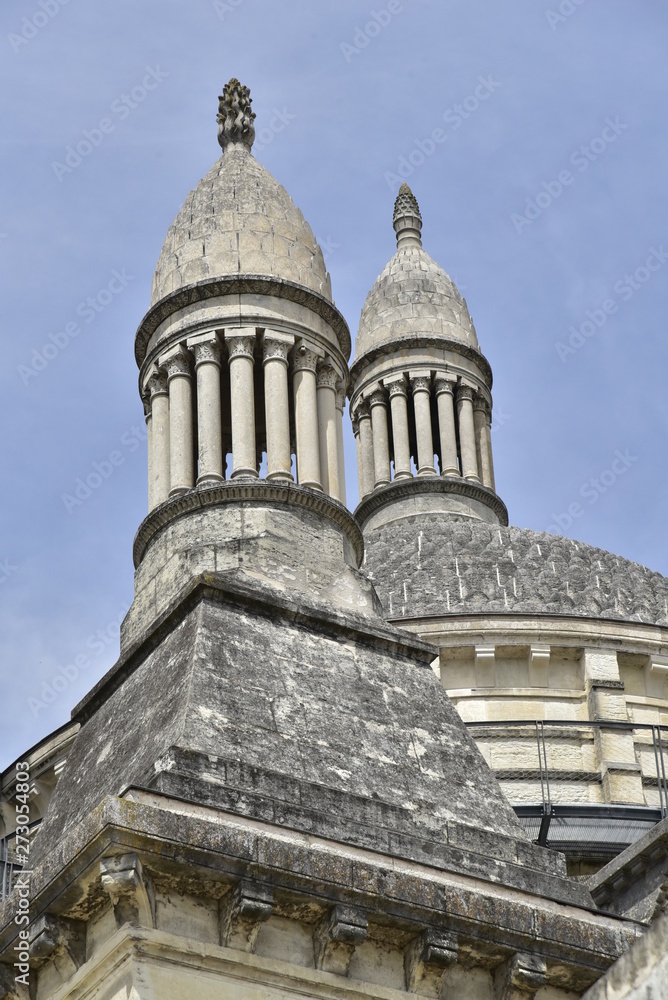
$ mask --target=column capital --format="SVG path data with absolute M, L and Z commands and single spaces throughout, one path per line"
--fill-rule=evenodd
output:
M 316 380 L 317 389 L 324 388 L 328 388 L 336 392 L 336 388 L 339 377 L 334 367 L 330 364 L 327 359 L 318 366 Z
M 254 361 L 254 353 L 256 341 L 254 333 L 246 332 L 240 329 L 238 332 L 231 331 L 225 333 L 224 339 L 228 350 L 228 355 L 230 360 L 239 357 L 246 357 Z
M 367 397 L 369 405 L 372 409 L 374 406 L 381 405 L 386 406 L 387 400 L 387 395 L 382 385 L 378 384 L 372 388 L 372 390 Z
M 304 341 L 299 341 L 292 355 L 293 367 L 293 371 L 312 371 L 315 375 L 321 355 L 311 347 L 307 345 Z
M 288 364 L 288 354 L 295 342 L 295 338 L 293 335 L 266 329 L 263 333 L 261 339 L 263 350 L 263 363 L 273 360 L 278 360 Z
M 191 372 L 191 362 L 190 355 L 184 345 L 180 345 L 175 351 L 161 360 L 161 365 L 166 371 L 168 380 L 171 381 L 173 378 L 181 376 L 190 376 Z
M 484 411 L 486 415 L 489 415 L 491 411 L 491 405 L 485 396 L 482 393 L 478 392 L 474 396 L 473 405 L 474 410 L 480 410 Z
M 370 408 L 368 398 L 360 398 L 356 404 L 354 412 L 354 417 L 359 422 L 360 419 L 366 419 L 370 418 Z
M 345 382 L 338 381 L 336 385 L 336 403 L 335 403 L 337 410 L 341 410 L 342 415 L 345 408 L 345 402 L 347 394 Z
M 404 376 L 400 376 L 395 378 L 383 380 L 383 384 L 387 392 L 390 399 L 397 396 L 407 397 L 408 389 Z
M 431 392 L 431 385 L 432 381 L 430 372 L 409 372 L 409 378 L 410 384 L 413 392 Z
M 454 396 L 456 384 L 456 379 L 444 373 L 436 373 L 434 380 L 435 391 L 437 396 L 443 393 L 448 393 Z
M 156 396 L 168 394 L 168 387 L 166 374 L 162 371 L 156 370 L 149 377 L 146 383 L 146 388 L 148 392 L 149 399 L 151 403 Z
M 359 422 L 357 414 L 353 415 L 351 413 L 351 422 L 354 436 L 357 437 L 359 433 Z
M 474 390 L 471 386 L 461 383 L 459 384 L 457 391 L 457 397 L 458 401 L 463 400 L 473 400 L 474 394 Z
M 191 346 L 189 345 L 194 355 L 196 368 L 200 365 L 206 363 L 211 363 L 220 366 L 220 346 L 218 340 L 214 335 L 211 339 L 199 341 Z

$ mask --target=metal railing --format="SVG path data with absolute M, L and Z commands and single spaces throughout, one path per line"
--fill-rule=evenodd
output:
M 627 721 L 523 720 L 468 722 L 467 727 L 484 752 L 483 744 L 508 742 L 511 738 L 526 743 L 527 756 L 521 768 L 506 767 L 501 746 L 500 761 L 489 763 L 500 781 L 530 784 L 541 791 L 533 803 L 513 803 L 514 809 L 530 838 L 538 844 L 568 853 L 595 858 L 611 857 L 620 852 L 668 814 L 668 726 Z M 586 744 L 614 733 L 632 735 L 634 761 L 628 773 L 640 778 L 645 803 L 619 803 L 568 801 L 569 795 L 578 784 L 602 783 L 601 770 L 586 769 L 582 752 L 579 765 L 565 770 L 562 761 L 555 762 L 556 754 L 569 742 L 581 751 Z M 652 800 L 658 795 L 658 804 L 647 804 L 647 792 L 650 788 Z M 630 761 L 616 766 L 621 774 Z M 616 762 L 606 761 L 614 772 Z

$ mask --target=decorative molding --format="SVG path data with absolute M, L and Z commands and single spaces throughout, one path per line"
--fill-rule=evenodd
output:
M 194 355 L 196 369 L 200 364 L 213 363 L 220 367 L 221 362 L 220 355 L 220 344 L 215 336 L 210 340 L 197 342 L 189 346 Z
M 477 483 L 454 476 L 433 476 L 420 479 L 414 477 L 409 480 L 397 480 L 367 496 L 362 500 L 354 512 L 355 519 L 362 527 L 371 515 L 386 505 L 396 500 L 414 496 L 416 492 L 438 494 L 450 494 L 462 496 L 477 500 L 492 510 L 503 527 L 508 526 L 508 513 L 505 504 L 492 490 Z
M 410 374 L 409 379 L 410 385 L 413 393 L 424 392 L 431 393 L 432 383 L 431 374 L 418 374 L 414 375 Z
M 152 306 L 141 321 L 135 336 L 135 357 L 139 369 L 144 362 L 151 337 L 161 325 L 175 313 L 206 300 L 223 296 L 235 296 L 250 295 L 282 298 L 309 309 L 327 323 L 335 333 L 345 361 L 349 360 L 351 349 L 350 332 L 343 316 L 330 300 L 298 283 L 276 277 L 249 274 L 222 276 L 189 284 L 167 295 Z
M 495 970 L 494 980 L 495 1000 L 532 1000 L 538 990 L 546 984 L 546 960 L 540 956 L 528 953 L 517 953 Z
M 345 408 L 345 403 L 347 396 L 347 387 L 345 381 L 338 381 L 336 385 L 336 399 L 335 403 L 336 409 L 340 411 L 342 415 Z
M 251 500 L 273 506 L 289 505 L 306 509 L 327 517 L 345 533 L 352 546 L 359 567 L 364 556 L 364 542 L 358 523 L 344 505 L 318 490 L 314 490 L 289 482 L 268 481 L 256 479 L 244 482 L 231 480 L 212 486 L 192 489 L 178 496 L 172 497 L 152 510 L 141 524 L 135 536 L 133 547 L 134 568 L 139 566 L 150 542 L 166 525 L 192 511 L 212 506 Z
M 408 387 L 406 383 L 405 378 L 402 376 L 399 378 L 384 380 L 383 383 L 390 399 L 397 396 L 401 396 L 407 399 L 408 391 Z
M 473 400 L 473 407 L 474 411 L 478 410 L 483 412 L 488 420 L 491 416 L 491 406 L 487 398 L 479 392 L 475 392 Z
M 333 907 L 314 928 L 313 935 L 315 968 L 328 972 L 344 976 L 348 974 L 350 963 L 356 946 L 365 940 L 367 935 L 367 913 L 361 908 L 338 904 Z
M 149 378 L 146 384 L 149 391 L 149 398 L 152 405 L 152 403 L 154 398 L 159 395 L 168 395 L 168 386 L 166 374 L 161 371 L 155 371 Z
M 243 144 L 250 152 L 255 138 L 254 120 L 256 115 L 251 108 L 252 101 L 249 88 L 241 84 L 234 76 L 223 88 L 223 93 L 219 97 L 218 113 L 216 119 L 219 126 L 218 131 L 218 142 L 224 152 L 229 144 Z
M 145 875 L 139 857 L 133 853 L 103 858 L 100 862 L 100 868 L 102 887 L 110 896 L 118 928 L 127 922 L 133 926 L 151 928 L 155 927 L 155 909 L 153 887 Z
M 189 377 L 191 373 L 191 366 L 190 357 L 185 347 L 182 344 L 174 353 L 161 359 L 163 368 L 165 368 L 169 382 L 176 377 Z
M 474 393 L 474 389 L 470 386 L 461 382 L 457 388 L 457 403 L 467 400 L 473 401 Z
M 254 952 L 256 941 L 261 924 L 271 916 L 273 904 L 273 893 L 272 888 L 243 880 L 219 902 L 219 914 L 220 940 L 221 946 L 233 948 L 250 953 Z
M 369 350 L 355 360 L 350 370 L 351 385 L 355 385 L 361 381 L 363 371 L 369 365 L 380 358 L 389 354 L 397 356 L 406 350 L 436 348 L 440 351 L 451 351 L 471 361 L 479 368 L 487 388 L 491 390 L 493 381 L 491 367 L 488 361 L 480 351 L 461 342 L 436 335 L 412 336 L 406 336 L 394 338 L 391 343 L 381 344 Z
M 448 393 L 454 397 L 456 385 L 456 378 L 437 372 L 434 378 L 434 383 L 435 393 L 437 396 L 443 393 Z
M 458 947 L 456 935 L 429 928 L 409 943 L 406 948 L 404 954 L 405 985 L 408 992 L 424 994 L 437 997 L 441 995 L 441 987 L 445 970 L 457 961 Z
M 387 403 L 387 396 L 383 386 L 378 385 L 370 392 L 367 398 L 370 408 L 377 406 L 381 406 L 386 407 Z
M 270 337 L 265 334 L 262 339 L 263 349 L 263 363 L 274 360 L 278 360 L 288 365 L 288 355 L 291 348 L 291 343 L 287 340 Z

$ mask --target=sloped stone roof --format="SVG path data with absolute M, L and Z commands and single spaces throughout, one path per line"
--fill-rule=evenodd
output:
M 355 347 L 355 359 L 378 347 L 412 335 L 417 338 L 440 336 L 447 340 L 455 340 L 475 349 L 479 349 L 476 333 L 465 301 L 449 276 L 420 246 L 410 245 L 399 249 L 384 268 L 371 289 L 362 310 Z
M 601 549 L 560 536 L 514 527 L 497 527 L 482 522 L 410 516 L 365 533 L 366 558 L 365 565 L 389 617 L 426 617 L 468 613 L 518 613 L 567 615 L 643 622 L 666 626 L 668 622 L 668 580 L 659 573 Z
M 322 253 L 310 227 L 284 187 L 256 160 L 243 144 L 235 144 L 227 147 L 221 157 L 187 197 L 166 236 L 153 279 L 152 304 L 181 287 L 212 278 L 230 275 L 257 275 L 274 276 L 293 281 L 331 300 L 331 284 Z

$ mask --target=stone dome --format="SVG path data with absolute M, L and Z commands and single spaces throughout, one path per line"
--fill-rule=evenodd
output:
M 232 275 L 256 275 L 276 277 L 299 284 L 331 301 L 331 285 L 322 252 L 311 229 L 283 186 L 253 157 L 248 146 L 239 141 L 225 146 L 221 157 L 187 197 L 166 236 L 153 278 L 152 305 L 184 286 L 214 278 Z
M 421 218 L 416 200 L 407 185 L 402 184 L 395 206 L 393 223 L 397 236 L 397 251 L 377 279 L 368 295 L 362 310 L 355 347 L 355 360 L 381 346 L 411 339 L 440 338 L 461 343 L 479 351 L 478 339 L 465 300 L 450 277 L 421 247 Z
M 534 530 L 499 526 L 468 520 L 430 519 L 426 526 L 424 516 L 402 518 L 400 531 L 395 521 L 365 534 L 366 561 L 365 566 L 387 612 L 394 617 L 422 617 L 478 613 L 497 614 L 561 615 L 668 625 L 668 580 L 657 572 L 606 551 L 572 539 Z

